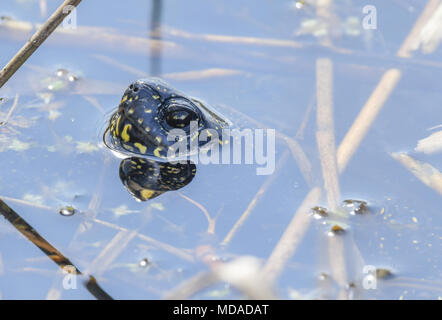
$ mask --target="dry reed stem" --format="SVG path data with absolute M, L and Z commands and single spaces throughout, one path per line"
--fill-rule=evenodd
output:
M 300 145 L 296 140 L 292 139 L 288 139 L 284 138 L 291 152 L 293 157 L 297 163 L 303 177 L 308 186 L 312 187 L 313 183 L 312 170 L 312 166 L 308 158 Z
M 244 223 L 249 216 L 251 215 L 252 211 L 260 199 L 266 192 L 268 189 L 274 182 L 280 170 L 286 162 L 288 158 L 288 152 L 285 152 L 276 165 L 275 172 L 266 179 L 266 180 L 261 186 L 246 209 L 228 233 L 221 243 L 222 246 L 227 246 L 230 242 L 236 233 Z
M 163 78 L 178 81 L 182 81 L 199 80 L 215 78 L 232 76 L 237 75 L 243 75 L 244 73 L 243 71 L 234 69 L 216 68 L 209 68 L 209 69 L 189 71 L 172 73 L 163 74 L 162 76 Z
M 394 159 L 398 161 L 423 183 L 435 191 L 442 195 L 442 173 L 435 168 L 429 164 L 414 159 L 410 156 L 404 153 L 392 153 L 391 155 Z
M 123 71 L 134 75 L 138 77 L 145 78 L 149 76 L 149 74 L 143 71 L 138 68 L 135 68 L 107 56 L 99 54 L 94 54 L 93 57 L 105 63 L 110 65 Z
M 195 294 L 200 291 L 214 285 L 219 282 L 219 278 L 211 271 L 206 272 L 202 272 L 186 280 L 182 283 L 173 289 L 162 298 L 165 300 L 183 300 L 187 299 Z
M 390 69 L 384 73 L 380 81 L 367 101 L 355 120 L 339 146 L 337 152 L 337 161 L 339 173 L 342 173 L 359 146 L 368 131 L 371 127 L 380 111 L 388 98 L 393 91 L 401 76 L 401 72 L 397 69 Z
M 89 266 L 87 270 L 88 273 L 92 273 L 99 277 L 108 269 L 111 264 L 120 254 L 127 246 L 132 239 L 137 235 L 136 231 L 128 231 L 119 231 L 112 239 L 102 250 Z
M 342 173 L 352 156 L 359 146 L 362 140 L 374 121 L 378 113 L 393 90 L 401 76 L 401 72 L 396 69 L 389 69 L 383 76 L 375 89 L 344 138 L 337 151 L 337 164 L 339 173 Z M 283 270 L 285 265 L 294 253 L 310 223 L 310 219 L 308 213 L 311 207 L 320 200 L 321 194 L 321 189 L 315 186 L 308 194 L 301 205 L 296 212 L 292 220 L 273 250 L 262 271 L 274 282 Z M 402 46 L 402 51 L 409 50 L 411 44 L 406 44 L 410 37 L 414 34 L 416 34 L 415 29 L 420 27 L 416 24 L 409 34 L 409 36 Z M 426 16 L 426 9 L 421 15 Z M 428 6 L 430 6 L 432 0 L 429 0 Z
M 0 127 L 7 124 L 9 120 L 12 115 L 12 114 L 16 108 L 18 104 L 18 99 L 19 97 L 18 92 L 15 96 L 13 104 L 7 114 L 4 120 L 0 121 Z
M 328 206 L 330 210 L 334 210 L 338 207 L 340 198 L 340 192 L 337 168 L 334 130 L 333 115 L 333 67 L 332 62 L 328 59 L 318 59 L 317 64 L 317 131 L 316 135 L 324 183 L 324 190 L 326 191 Z
M 22 205 L 24 205 L 40 209 L 44 209 L 50 211 L 56 212 L 56 209 L 49 206 L 44 205 L 29 201 L 0 195 L 0 199 L 2 199 L 10 203 L 16 203 Z
M 377 86 L 359 114 L 348 132 L 339 146 L 337 155 L 339 172 L 342 172 L 351 158 L 374 121 L 390 95 L 396 86 L 401 76 L 400 70 L 396 69 L 390 69 L 385 72 Z M 422 29 L 437 7 L 440 3 L 440 0 L 429 0 L 426 6 L 400 48 L 396 55 L 403 58 L 411 57 L 411 52 L 415 49 L 415 45 L 419 40 Z
M 137 233 L 138 238 L 139 238 L 165 251 L 182 259 L 190 262 L 194 262 L 195 260 L 192 255 L 185 252 L 184 249 L 177 248 L 173 246 L 155 239 L 140 233 Z M 93 219 L 92 221 L 110 228 L 117 230 L 128 232 L 129 230 L 120 226 L 113 224 L 109 222 L 98 219 Z
M 256 45 L 276 47 L 302 48 L 304 45 L 300 43 L 290 40 L 285 40 L 269 38 L 246 37 L 240 36 L 221 35 L 207 34 L 194 34 L 174 28 L 168 27 L 166 28 L 162 28 L 162 33 L 181 38 L 190 39 L 201 40 L 209 42 L 226 43 L 234 44 L 251 45 Z
M 162 74 L 161 77 L 166 79 L 178 81 L 183 81 L 200 80 L 220 77 L 224 77 L 244 74 L 244 72 L 239 70 L 232 69 L 218 68 L 209 68 L 202 70 L 196 70 L 181 72 L 170 73 Z M 144 78 L 149 77 L 149 74 L 136 68 L 135 68 L 104 55 L 97 54 L 92 56 L 101 61 L 128 73 L 132 74 L 138 77 Z
M 306 182 L 309 186 L 312 183 L 311 170 L 312 167 L 308 158 L 302 148 L 296 140 L 284 134 L 277 130 L 275 130 L 275 136 L 286 143 L 292 153 L 293 157 L 297 163 Z M 236 113 L 245 119 L 256 125 L 260 128 L 265 129 L 270 129 L 269 127 L 263 124 L 257 120 L 245 114 L 230 106 L 225 105 L 223 106 L 227 108 L 232 112 Z M 308 109 L 306 112 L 309 113 Z
M 82 99 L 83 98 L 99 111 L 101 114 L 105 115 L 106 113 L 106 112 L 98 100 L 98 99 L 92 96 L 82 95 Z
M 291 221 L 275 247 L 263 268 L 263 273 L 269 280 L 271 282 L 275 281 L 283 269 L 288 260 L 291 258 L 301 241 L 311 222 L 310 211 L 313 206 L 318 203 L 321 197 L 322 191 L 320 187 L 313 187 L 310 191 L 294 215 L 293 219 Z
M 207 233 L 210 234 L 214 235 L 215 234 L 216 218 L 212 218 L 206 208 L 202 205 L 196 201 L 186 196 L 180 192 L 178 192 L 178 195 L 191 203 L 197 207 L 202 211 L 206 218 L 208 222 L 208 226 Z
M 421 33 L 424 28 L 431 17 L 436 11 L 439 6 L 440 6 L 441 2 L 440 0 L 429 0 L 426 6 L 413 27 L 411 32 L 409 33 L 407 37 L 398 51 L 396 55 L 403 58 L 410 58 L 412 55 L 412 51 L 418 49 L 420 43 Z
M 336 156 L 333 114 L 333 63 L 328 59 L 318 59 L 316 66 L 317 96 L 317 132 L 316 134 L 324 184 L 324 188 L 327 198 L 328 208 L 333 211 L 338 207 L 340 199 L 340 192 Z M 340 287 L 339 299 L 347 299 L 347 294 L 346 292 L 347 278 L 344 242 L 339 234 L 328 239 L 328 247 L 329 261 L 333 277 Z

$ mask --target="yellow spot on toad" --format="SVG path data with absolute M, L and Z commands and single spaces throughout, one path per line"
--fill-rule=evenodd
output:
M 127 131 L 130 130 L 131 130 L 132 126 L 131 124 L 126 124 L 123 129 L 123 132 L 121 134 L 121 139 L 122 137 L 123 141 L 128 142 L 130 141 L 130 137 Z
M 137 143 L 134 144 L 135 147 L 138 148 L 141 153 L 144 154 L 146 153 L 147 147 L 137 142 Z
M 121 117 L 118 117 L 118 119 L 116 125 L 116 136 L 120 135 L 119 134 L 119 124 Z
M 161 157 L 160 151 L 162 151 L 162 148 L 161 147 L 157 147 L 154 151 L 155 152 L 153 152 L 156 157 Z
M 142 198 L 142 199 L 147 200 L 151 198 L 152 198 L 152 196 L 156 193 L 152 190 L 146 189 L 142 189 L 144 190 L 141 190 L 140 194 Z

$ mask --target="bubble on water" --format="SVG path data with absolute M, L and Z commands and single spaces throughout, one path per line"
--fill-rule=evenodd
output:
M 70 216 L 74 215 L 77 211 L 74 207 L 70 206 L 66 206 L 62 208 L 61 208 L 59 212 L 61 215 L 66 216 Z
M 58 69 L 56 73 L 57 76 L 60 77 L 66 76 L 69 72 L 65 69 Z
M 142 259 L 139 263 L 139 266 L 143 268 L 147 267 L 149 264 L 149 260 L 146 258 Z
M 327 273 L 323 272 L 321 272 L 318 277 L 318 278 L 320 281 L 324 281 L 328 279 L 329 277 Z
M 72 82 L 79 80 L 77 79 L 79 78 L 74 75 L 70 75 L 68 78 L 69 81 Z

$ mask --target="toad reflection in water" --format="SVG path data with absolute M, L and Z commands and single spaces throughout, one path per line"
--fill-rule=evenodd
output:
M 130 157 L 121 161 L 119 171 L 120 179 L 130 194 L 140 201 L 144 201 L 152 199 L 166 192 L 181 189 L 192 181 L 196 173 L 196 165 L 190 161 L 184 162 L 164 162 L 136 157 Z

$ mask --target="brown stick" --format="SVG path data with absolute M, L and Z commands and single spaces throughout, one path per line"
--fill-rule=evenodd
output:
M 46 240 L 16 212 L 0 199 L 0 215 L 2 216 L 10 223 L 24 236 L 45 254 L 55 263 L 64 270 L 68 267 L 76 274 L 84 276 L 85 280 L 84 284 L 89 292 L 98 299 L 103 300 L 109 300 L 113 299 L 97 284 L 95 278 L 91 275 L 88 276 L 80 271 L 72 262 Z
M 70 14 L 70 11 L 65 9 L 65 7 L 70 6 L 76 7 L 82 0 L 65 0 L 63 3 L 52 15 L 41 28 L 39 28 L 29 40 L 9 62 L 0 73 L 0 89 L 11 77 L 27 60 L 52 33 L 64 19 L 66 17 Z

